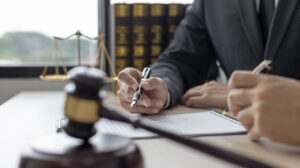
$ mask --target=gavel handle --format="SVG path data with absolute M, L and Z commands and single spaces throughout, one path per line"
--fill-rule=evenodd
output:
M 252 159 L 235 153 L 230 151 L 219 148 L 205 143 L 186 138 L 186 137 L 181 136 L 174 133 L 168 132 L 152 126 L 142 121 L 141 118 L 131 118 L 127 116 L 121 114 L 110 108 L 103 108 L 99 111 L 99 115 L 102 117 L 112 120 L 124 122 L 130 124 L 136 128 L 142 128 L 149 131 L 170 139 L 184 145 L 196 150 L 218 158 L 225 161 L 244 167 L 268 168 L 274 167 L 266 164 Z

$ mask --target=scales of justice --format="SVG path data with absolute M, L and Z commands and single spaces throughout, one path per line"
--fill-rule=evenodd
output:
M 55 36 L 53 38 L 54 40 L 51 55 L 55 57 L 55 73 L 53 74 L 46 74 L 49 68 L 46 64 L 45 66 L 42 73 L 39 77 L 43 80 L 48 81 L 62 81 L 67 80 L 70 78 L 67 74 L 67 68 L 65 64 L 63 64 L 62 55 L 58 46 L 58 41 L 63 41 L 71 39 L 72 37 L 76 37 L 77 39 L 77 60 L 79 67 L 81 64 L 81 45 L 80 41 L 81 37 L 83 37 L 91 41 L 99 41 L 99 45 L 97 51 L 97 53 L 93 67 L 96 67 L 99 62 L 99 69 L 104 70 L 104 67 L 105 57 L 108 62 L 113 75 L 113 77 L 107 77 L 107 81 L 110 82 L 115 82 L 117 79 L 117 75 L 114 67 L 109 53 L 104 41 L 105 35 L 103 34 L 98 35 L 98 36 L 93 38 L 83 34 L 78 30 L 77 32 L 69 36 L 64 38 Z M 59 69 L 62 68 L 63 72 L 64 73 L 60 73 Z M 59 62 L 61 62 L 61 67 L 59 67 Z
M 67 72 L 67 67 L 63 67 L 65 74 L 59 74 L 59 69 L 58 65 L 55 67 L 56 73 L 51 75 L 46 75 L 47 69 L 46 66 L 40 79 L 51 81 L 56 80 L 69 80 L 69 82 L 64 88 L 66 98 L 64 102 L 64 113 L 66 120 L 62 128 L 64 132 L 56 133 L 53 129 L 53 134 L 36 139 L 23 152 L 20 159 L 19 167 L 24 168 L 140 168 L 144 167 L 143 158 L 138 146 L 129 138 L 113 134 L 101 133 L 101 128 L 97 131 L 94 126 L 98 121 L 104 118 L 126 123 L 136 128 L 142 128 L 177 142 L 193 149 L 207 154 L 242 167 L 270 167 L 270 166 L 227 150 L 220 148 L 173 133 L 154 126 L 150 123 L 144 120 L 142 116 L 131 116 L 125 115 L 119 112 L 116 107 L 103 102 L 106 94 L 103 87 L 110 82 L 116 81 L 116 76 L 109 57 L 107 57 L 115 77 L 107 77 L 105 72 L 100 70 L 103 65 L 103 61 L 99 68 L 83 66 L 78 66 Z M 104 35 L 101 35 L 95 38 L 86 37 L 92 40 L 100 40 L 98 52 L 98 56 L 104 57 L 100 50 L 102 48 L 107 56 L 108 53 L 103 41 Z M 82 34 L 78 32 L 74 34 L 79 38 Z M 56 40 L 64 40 L 64 39 L 56 37 Z M 54 48 L 58 45 L 54 41 Z M 78 55 L 79 60 L 81 55 Z

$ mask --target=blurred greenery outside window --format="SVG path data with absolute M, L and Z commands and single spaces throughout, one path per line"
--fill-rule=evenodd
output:
M 53 36 L 66 37 L 74 33 L 78 30 L 91 37 L 97 36 L 98 25 L 97 18 L 98 9 L 97 0 L 49 0 L 45 1 L 35 0 L 27 0 L 25 1 L 19 0 L 0 1 L 0 66 L 34 66 L 55 65 L 56 61 L 53 52 Z M 78 64 L 77 53 L 77 38 L 75 37 L 65 41 L 58 41 L 58 47 L 60 52 L 55 54 L 61 55 L 62 62 L 66 65 L 74 65 Z M 82 64 L 94 64 L 97 51 L 97 41 L 90 41 L 83 37 L 82 37 L 80 42 L 81 44 L 81 60 Z M 59 64 L 62 64 L 59 59 Z
M 90 37 L 96 37 L 98 34 L 98 0 L 24 0 L 11 0 L 0 2 L 0 67 L 15 66 L 25 67 L 32 66 L 45 66 L 43 65 L 53 66 L 56 62 L 53 53 L 53 36 L 66 37 L 74 33 L 79 30 L 84 34 Z M 63 63 L 68 66 L 78 65 L 77 52 L 77 38 L 72 38 L 66 41 L 58 41 L 58 47 L 60 51 L 59 55 L 62 59 L 62 62 L 59 61 L 60 66 Z M 94 65 L 97 52 L 97 41 L 90 41 L 82 37 L 81 40 L 81 64 Z M 180 3 L 189 4 L 193 2 L 193 0 L 168 0 L 164 1 L 158 0 L 111 0 L 111 4 L 116 3 Z

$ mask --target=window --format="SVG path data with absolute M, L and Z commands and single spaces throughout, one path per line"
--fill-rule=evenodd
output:
M 53 48 L 53 36 L 66 37 L 74 33 L 79 30 L 84 34 L 91 37 L 94 37 L 98 35 L 98 7 L 97 0 L 48 0 L 44 1 L 38 0 L 9 0 L 0 3 L 0 56 L 0 67 L 27 67 L 44 66 L 45 64 L 54 66 L 56 62 L 55 58 L 52 54 Z M 75 37 L 68 40 L 62 41 L 58 41 L 58 47 L 61 52 L 62 62 L 66 65 L 70 66 L 78 64 L 77 53 L 77 39 Z M 85 64 L 94 64 L 96 55 L 97 45 L 97 41 L 91 41 L 81 37 L 80 43 L 81 45 L 81 62 Z M 62 64 L 59 60 L 58 64 Z
M 193 3 L 194 0 L 162 0 L 164 1 L 160 0 L 111 0 L 111 3 L 124 3 L 122 2 L 131 3 L 178 3 L 189 4 Z
M 84 34 L 90 37 L 98 36 L 98 32 L 105 32 L 109 34 L 109 25 L 100 23 L 108 23 L 108 4 L 116 2 L 125 2 L 132 3 L 136 2 L 155 3 L 192 3 L 194 0 L 169 0 L 165 1 L 155 0 L 144 1 L 140 0 L 130 0 L 126 1 L 110 0 L 45 0 L 10 0 L 0 2 L 0 77 L 36 77 L 41 74 L 44 66 L 46 65 L 51 67 L 56 65 L 56 59 L 52 53 L 54 40 L 52 36 L 66 37 L 74 33 L 79 30 Z M 72 38 L 65 41 L 58 41 L 58 47 L 62 54 L 56 53 L 61 56 L 62 61 L 58 60 L 59 65 L 63 64 L 71 67 L 78 64 L 77 39 Z M 80 43 L 81 45 L 81 62 L 84 64 L 94 64 L 97 51 L 97 41 L 91 41 L 81 37 Z M 106 44 L 109 44 L 109 38 L 106 36 Z

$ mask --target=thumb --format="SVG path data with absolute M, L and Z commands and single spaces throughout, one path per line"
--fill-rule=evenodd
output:
M 145 107 L 149 107 L 151 105 L 151 101 L 149 97 L 147 95 L 143 94 L 142 95 L 141 99 L 140 99 L 143 104 Z
M 152 90 L 160 87 L 161 81 L 161 79 L 154 77 L 152 77 L 148 79 L 143 82 L 142 81 L 142 85 L 141 83 L 143 89 L 146 90 Z

